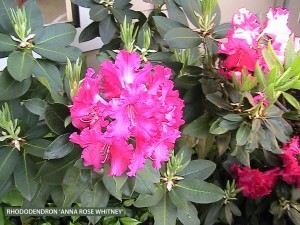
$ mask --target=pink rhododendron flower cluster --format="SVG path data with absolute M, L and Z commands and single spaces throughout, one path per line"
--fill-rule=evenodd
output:
M 233 178 L 237 178 L 238 180 L 236 185 L 243 188 L 242 193 L 245 197 L 256 198 L 264 196 L 270 194 L 272 190 L 276 183 L 277 177 L 281 177 L 283 181 L 289 184 L 296 184 L 299 189 L 300 187 L 300 168 L 299 161 L 300 151 L 299 138 L 300 137 L 296 136 L 291 139 L 290 143 L 283 145 L 284 154 L 280 154 L 283 164 L 282 168 L 277 167 L 266 171 L 262 172 L 257 169 L 252 169 L 246 166 L 242 168 L 237 164 L 233 164 L 231 167 L 231 171 L 233 172 Z
M 233 177 L 238 179 L 237 183 L 236 184 L 238 188 L 242 187 L 242 193 L 244 196 L 256 199 L 256 198 L 268 195 L 272 192 L 272 188 L 275 186 L 278 174 L 279 174 L 279 168 L 275 168 L 264 172 L 262 172 L 257 169 L 252 169 L 246 166 L 242 168 L 237 164 L 232 164 L 231 169 L 233 173 Z
M 94 70 L 90 69 L 88 70 L 77 95 L 73 99 L 73 105 L 70 107 L 72 122 L 74 126 L 81 130 L 80 134 L 74 132 L 70 137 L 71 141 L 78 144 L 83 148 L 82 157 L 85 166 L 93 166 L 95 171 L 99 171 L 106 163 L 110 163 L 110 168 L 109 175 L 121 176 L 125 171 L 129 176 L 134 176 L 139 169 L 142 169 L 147 159 L 152 160 L 153 166 L 157 169 L 161 167 L 161 162 L 168 161 L 169 157 L 169 150 L 173 149 L 175 141 L 180 135 L 179 127 L 183 124 L 182 115 L 183 102 L 179 97 L 178 91 L 173 91 L 173 83 L 169 78 L 171 74 L 171 69 L 158 65 L 153 68 L 149 62 L 141 67 L 140 55 L 136 53 L 129 53 L 123 50 L 116 57 L 115 63 L 108 61 L 103 62 L 98 75 L 94 75 Z
M 288 10 L 277 7 L 279 8 L 269 10 L 266 21 L 262 24 L 258 23 L 256 15 L 244 8 L 240 9 L 239 13 L 234 15 L 231 24 L 233 28 L 228 31 L 227 36 L 228 42 L 219 44 L 219 52 L 224 54 L 228 57 L 223 61 L 220 73 L 224 75 L 227 79 L 231 79 L 233 75 L 233 71 L 239 74 L 245 66 L 250 76 L 255 70 L 256 61 L 259 61 L 260 65 L 263 69 L 268 70 L 267 66 L 262 55 L 262 49 L 267 47 L 267 41 L 270 40 L 275 53 L 281 62 L 284 63 L 284 51 L 291 34 L 291 31 L 287 24 L 289 14 Z M 299 38 L 295 37 L 295 52 L 299 51 L 300 47 Z
M 299 137 L 297 136 L 296 136 L 291 139 L 290 143 L 286 144 L 283 146 L 284 154 L 281 154 L 280 156 L 283 162 L 283 168 L 281 172 L 281 176 L 284 181 L 289 184 L 295 184 L 296 182 L 297 187 L 300 188 L 300 168 L 298 158 L 300 155 Z

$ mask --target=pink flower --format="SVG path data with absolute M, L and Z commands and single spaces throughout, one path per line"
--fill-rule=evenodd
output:
M 283 145 L 284 153 L 279 156 L 282 158 L 283 164 L 283 169 L 282 169 L 280 174 L 282 178 L 285 182 L 289 184 L 293 184 L 296 183 L 297 187 L 300 187 L 300 168 L 298 158 L 297 158 L 300 154 L 299 138 L 300 137 L 296 136 L 291 139 L 290 143 Z
M 184 122 L 182 116 L 183 101 L 179 97 L 178 91 L 173 91 L 173 82 L 169 80 L 171 73 L 170 69 L 159 66 L 152 67 L 151 63 L 147 63 L 141 68 L 140 54 L 134 53 L 129 53 L 123 50 L 116 56 L 115 64 L 109 61 L 104 62 L 100 68 L 100 74 L 92 78 L 90 70 L 87 74 L 78 93 L 78 96 L 74 97 L 74 103 L 71 107 L 71 115 L 74 126 L 82 130 L 80 134 L 74 133 L 69 137 L 71 141 L 78 144 L 83 148 L 82 156 L 85 166 L 93 166 L 95 171 L 99 171 L 103 167 L 105 163 L 110 163 L 110 170 L 109 175 L 114 175 L 119 176 L 126 172 L 130 176 L 134 176 L 138 170 L 142 169 L 147 159 L 152 160 L 153 167 L 160 168 L 162 162 L 168 161 L 170 155 L 169 151 L 173 149 L 175 141 L 181 135 L 179 128 Z
M 278 174 L 279 174 L 279 168 L 275 168 L 264 172 L 262 172 L 257 169 L 252 169 L 246 166 L 242 168 L 237 164 L 233 164 L 231 167 L 231 171 L 233 172 L 233 178 L 237 178 L 238 182 L 236 183 L 237 187 L 241 187 L 243 188 L 242 193 L 244 196 L 256 199 L 256 198 L 268 195 L 272 192 L 272 188 L 275 186 Z
M 255 104 L 257 104 L 265 97 L 265 93 L 261 92 L 259 92 L 258 95 L 254 96 L 253 100 Z M 266 108 L 268 106 L 268 102 L 269 103 L 267 99 L 265 99 L 263 100 L 263 104 Z

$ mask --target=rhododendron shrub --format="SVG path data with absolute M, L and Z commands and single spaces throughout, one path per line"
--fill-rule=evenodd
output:
M 110 163 L 110 168 L 109 175 L 121 176 L 125 171 L 129 176 L 134 176 L 144 165 L 147 159 L 151 159 L 153 167 L 160 169 L 162 162 L 168 161 L 172 149 L 176 140 L 180 135 L 179 127 L 183 124 L 182 115 L 183 102 L 179 97 L 178 91 L 173 90 L 173 82 L 169 79 L 172 73 L 170 69 L 159 65 L 152 67 L 151 63 L 145 63 L 142 67 L 139 53 L 129 53 L 124 50 L 117 54 L 115 63 L 108 61 L 103 62 L 100 68 L 99 74 L 97 74 L 91 69 L 88 70 L 79 90 L 77 96 L 73 97 L 73 104 L 70 108 L 72 121 L 73 125 L 79 129 L 80 133 L 75 132 L 70 137 L 71 141 L 78 144 L 83 148 L 82 157 L 85 166 L 93 166 L 94 171 L 99 171 L 106 163 Z

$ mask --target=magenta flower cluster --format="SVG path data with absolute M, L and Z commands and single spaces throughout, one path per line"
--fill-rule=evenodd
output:
M 110 168 L 109 175 L 119 176 L 125 173 L 130 176 L 134 176 L 144 165 L 147 159 L 151 160 L 154 168 L 161 169 L 161 163 L 168 160 L 170 156 L 170 152 L 174 147 L 175 140 L 181 135 L 179 128 L 184 122 L 182 116 L 183 101 L 179 97 L 178 91 L 173 90 L 173 82 L 169 79 L 171 75 L 171 70 L 159 65 L 152 67 L 151 63 L 147 62 L 142 67 L 139 53 L 129 53 L 123 50 L 117 54 L 115 62 L 109 61 L 104 61 L 100 67 L 99 74 L 95 75 L 95 71 L 89 68 L 77 94 L 73 99 L 73 104 L 70 108 L 72 121 L 73 125 L 79 129 L 80 133 L 73 133 L 70 137 L 71 141 L 78 144 L 83 148 L 82 157 L 85 166 L 93 166 L 94 171 L 99 171 L 105 164 L 110 163 Z

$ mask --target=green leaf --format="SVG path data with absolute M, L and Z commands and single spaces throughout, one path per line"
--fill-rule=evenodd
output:
M 93 22 L 88 25 L 88 26 L 84 28 L 80 34 L 79 39 L 79 43 L 85 42 L 93 39 L 99 36 L 99 23 L 95 22 Z
M 187 21 L 186 16 L 182 10 L 179 6 L 175 4 L 173 0 L 167 0 L 166 2 L 166 6 L 168 11 L 168 15 L 170 19 L 179 23 L 183 24 L 188 27 L 189 26 Z
M 161 200 L 163 196 L 164 190 L 161 186 L 155 186 L 154 188 L 154 192 L 152 195 L 146 194 L 140 194 L 136 201 L 132 204 L 136 207 L 140 208 L 154 206 Z
M 300 212 L 293 208 L 290 208 L 290 210 L 288 210 L 288 214 L 289 218 L 293 221 L 294 224 L 300 224 Z
M 0 33 L 0 52 L 9 52 L 16 51 L 17 49 L 17 43 L 11 39 L 11 37 L 5 34 Z
M 157 205 L 150 207 L 150 210 L 154 217 L 155 223 L 155 225 L 175 225 L 176 223 L 177 211 L 176 206 L 174 206 L 165 192 L 164 193 L 163 197 L 161 200 Z
M 236 134 L 236 138 L 237 144 L 238 146 L 242 146 L 246 144 L 248 139 L 249 133 L 250 135 L 251 128 L 246 124 L 245 124 L 241 126 L 238 130 Z
M 81 150 L 74 148 L 74 150 L 70 154 L 65 157 L 61 159 L 45 161 L 41 167 L 37 175 L 37 179 L 39 179 L 41 184 L 42 183 L 57 185 L 61 185 L 63 179 L 66 172 L 69 167 L 73 166 L 80 156 L 81 154 Z
M 136 184 L 136 178 L 134 177 L 128 177 L 127 181 L 125 183 L 122 187 L 121 189 L 122 193 L 130 197 L 131 197 L 135 190 Z
M 74 202 L 81 196 L 85 189 L 85 185 L 81 182 L 80 169 L 79 169 L 75 167 L 70 167 L 66 172 L 65 176 L 64 177 L 62 185 L 63 189 L 64 195 L 63 207 L 71 207 L 72 203 Z
M 0 96 L 0 100 L 8 100 L 12 99 L 17 98 L 25 94 L 28 90 L 31 84 L 32 79 L 30 78 L 26 79 L 21 82 L 19 82 L 12 78 L 7 69 L 6 69 L 1 73 L 0 74 L 0 91 L 1 89 Z
M 216 168 L 216 164 L 211 161 L 202 159 L 197 159 L 199 160 L 193 160 L 180 172 L 176 174 L 179 176 L 181 176 L 185 178 L 186 179 L 194 179 L 203 180 L 207 178 L 213 173 Z
M 298 100 L 296 98 L 289 94 L 285 92 L 282 92 L 282 94 L 284 97 L 295 109 L 300 110 L 300 104 Z
M 136 225 L 141 223 L 141 222 L 133 218 L 127 217 L 123 217 L 119 219 L 123 225 Z
M 177 215 L 178 219 L 183 223 L 181 224 L 195 225 L 199 225 L 200 223 L 200 221 L 198 217 L 198 212 L 194 205 L 192 203 L 188 202 L 188 211 L 186 212 L 180 209 L 177 210 Z
M 52 185 L 42 184 L 40 185 L 39 185 L 36 191 L 36 193 L 32 200 L 30 201 L 25 201 L 23 205 L 24 208 L 41 208 L 45 207 L 47 201 L 53 188 L 53 186 Z
M 8 33 L 13 33 L 14 29 L 13 27 L 11 15 L 11 10 L 9 9 L 14 9 L 16 10 L 18 8 L 16 2 L 17 1 L 14 1 L 0 0 L 0 30 L 4 30 Z
M 39 36 L 35 39 L 34 37 L 34 41 L 35 45 L 42 45 L 44 44 L 56 46 L 67 46 L 71 44 L 74 40 L 76 34 L 76 30 L 74 26 L 70 24 L 62 23 L 59 24 L 53 24 L 48 26 L 44 28 L 44 30 L 43 34 Z
M 223 190 L 217 186 L 213 184 L 202 181 L 196 180 L 192 179 L 194 180 L 184 180 L 177 183 L 175 187 L 178 191 L 178 194 L 187 200 L 197 203 L 202 203 L 202 204 L 215 202 L 220 200 L 223 198 L 224 194 Z
M 179 27 L 183 27 L 184 25 L 181 24 L 171 20 L 165 17 L 161 16 L 153 16 L 153 19 L 158 30 L 158 32 L 162 35 L 160 36 L 165 36 L 168 31 L 173 28 Z
M 202 116 L 195 120 L 191 123 L 186 126 L 183 130 L 183 134 L 186 135 L 193 137 L 198 137 L 198 138 L 207 134 L 208 132 L 209 134 L 209 121 L 210 123 L 209 116 L 206 114 Z
M 72 61 L 74 61 L 81 56 L 82 52 L 81 50 L 77 48 L 72 46 L 68 47 L 60 46 L 53 45 L 46 42 L 46 43 L 35 45 L 34 51 L 44 57 L 53 61 L 62 63 L 66 63 L 68 58 Z
M 194 12 L 197 12 L 200 16 L 202 13 L 202 9 L 201 11 L 200 5 L 197 0 L 187 0 L 189 1 L 184 0 L 180 0 L 180 3 L 185 13 L 189 20 L 196 28 L 200 28 L 199 22 L 199 18 L 196 16 Z
M 260 67 L 259 62 L 257 62 L 256 65 L 255 73 L 254 74 L 258 81 L 262 89 L 265 89 L 266 87 L 265 77 Z
M 2 202 L 7 204 L 11 206 L 22 206 L 23 204 L 23 198 L 21 194 L 20 193 L 17 188 L 14 187 L 11 191 L 1 198 L 1 200 Z
M 107 175 L 108 173 L 108 167 L 105 167 L 104 171 L 104 175 L 102 181 L 103 179 L 103 183 L 108 191 L 109 191 L 109 193 L 117 199 L 121 201 L 122 199 L 122 195 L 121 191 L 116 188 L 116 184 L 113 178 L 113 177 Z
M 51 132 L 51 131 L 47 125 L 45 124 L 42 124 L 35 126 L 28 130 L 24 135 L 25 139 L 28 140 L 32 139 L 41 138 L 45 136 L 47 134 Z
M 70 134 L 66 133 L 68 134 L 64 134 L 58 137 L 49 145 L 44 154 L 43 158 L 46 159 L 57 159 L 62 158 L 69 154 L 74 148 L 74 144 L 69 141 L 69 138 Z
M 207 99 L 218 107 L 226 110 L 231 110 L 232 108 L 230 104 L 225 101 L 224 100 L 223 98 L 216 93 L 211 93 L 213 94 L 207 94 L 206 97 Z
M 92 0 L 70 0 L 75 4 L 85 8 L 90 8 L 95 5 L 97 4 Z
M 197 47 L 200 45 L 201 41 L 201 40 L 198 34 L 190 30 L 189 28 L 177 27 L 178 28 L 174 28 L 168 31 L 164 37 L 164 39 L 171 48 L 179 48 L 184 49 Z
M 173 204 L 179 209 L 184 211 L 187 212 L 188 212 L 188 204 L 187 200 L 186 200 L 179 195 L 176 188 L 173 188 L 169 193 L 168 191 L 168 195 Z
M 290 35 L 289 41 L 287 43 L 284 53 L 285 62 L 284 65 L 285 69 L 288 69 L 291 65 L 296 56 L 295 49 L 294 39 L 294 35 L 292 35 L 294 34 Z
M 24 105 L 27 109 L 29 111 L 34 114 L 39 115 L 40 115 L 44 114 L 46 109 L 47 103 L 41 99 L 35 98 L 31 99 L 29 99 L 25 101 L 24 100 Z
M 23 5 L 23 6 L 25 9 L 26 14 L 27 18 L 27 27 L 31 29 L 31 33 L 36 33 L 40 31 L 38 30 L 44 27 L 43 14 L 42 14 L 36 1 L 32 0 L 27 0 Z
M 214 38 L 217 39 L 221 39 L 226 37 L 228 30 L 232 28 L 232 27 L 230 23 L 224 23 L 216 26 L 212 29 L 213 35 Z
M 18 81 L 21 81 L 28 78 L 32 76 L 33 69 L 35 64 L 33 56 L 28 54 L 25 52 L 16 51 L 9 55 L 7 62 L 7 67 L 9 72 L 14 79 Z
M 218 151 L 220 156 L 224 154 L 229 148 L 229 146 L 231 139 L 231 133 L 227 132 L 229 133 L 221 134 L 223 135 L 218 135 L 216 138 L 217 148 L 218 146 Z
M 69 111 L 68 107 L 62 104 L 55 103 L 55 104 L 47 106 L 45 114 L 45 119 L 46 123 L 53 132 L 57 134 L 61 134 L 65 133 L 66 129 L 64 125 L 65 118 L 70 115 L 70 111 Z
M 23 146 L 26 152 L 27 153 L 36 156 L 40 158 L 43 158 L 45 152 L 48 147 L 51 143 L 51 141 L 44 139 L 31 139 L 33 140 L 28 140 Z
M 209 133 L 210 132 L 212 134 L 216 135 L 220 135 L 225 133 L 229 130 L 228 129 L 220 126 L 220 124 L 221 118 L 218 119 L 211 125 Z
M 205 219 L 204 225 L 211 225 L 215 224 L 215 223 L 217 220 L 220 214 L 222 208 L 222 204 L 218 203 L 217 203 L 210 207 L 210 208 Z
M 85 190 L 81 196 L 81 201 L 82 207 L 89 207 L 93 208 L 98 207 L 106 207 L 108 203 L 110 195 L 106 188 L 105 187 L 102 182 L 97 182 L 94 187 L 93 190 Z M 91 222 L 94 224 L 95 224 L 100 220 L 101 216 L 87 216 L 90 222 Z
M 0 184 L 4 183 L 8 180 L 10 176 L 13 172 L 15 167 L 17 164 L 19 157 L 18 149 L 7 147 L 6 148 L 0 149 Z
M 90 18 L 90 19 L 94 21 L 98 21 L 98 22 L 103 20 L 107 15 L 108 13 L 108 9 L 102 5 L 94 5 L 96 6 L 92 6 L 89 12 Z
M 101 39 L 104 44 L 108 44 L 114 37 L 117 31 L 117 27 L 116 26 L 112 15 L 108 15 L 103 21 L 99 22 L 99 31 Z
M 16 186 L 24 198 L 30 201 L 32 200 L 35 194 L 38 187 L 38 182 L 34 180 L 35 177 L 37 173 L 37 169 L 35 164 L 26 154 L 26 152 L 24 152 L 17 165 L 14 172 L 14 178 Z

